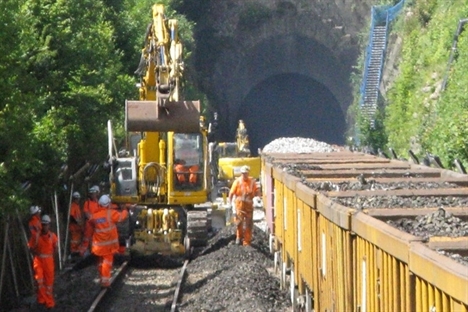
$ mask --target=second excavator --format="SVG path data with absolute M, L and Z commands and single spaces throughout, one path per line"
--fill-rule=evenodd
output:
M 252 156 L 250 148 L 248 133 L 247 129 L 243 120 L 239 120 L 238 127 L 236 133 L 236 142 L 219 142 L 213 152 L 217 154 L 212 158 L 215 158 L 217 163 L 217 168 L 216 172 L 217 176 L 217 180 L 215 184 L 219 190 L 225 187 L 230 187 L 232 184 L 235 178 L 241 175 L 240 170 L 242 166 L 246 165 L 250 167 L 250 175 L 258 180 L 260 179 L 261 165 L 261 161 L 260 157 Z

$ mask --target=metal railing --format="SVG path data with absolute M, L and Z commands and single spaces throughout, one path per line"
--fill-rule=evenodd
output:
M 362 110 L 365 103 L 366 93 L 369 81 L 369 72 L 371 68 L 371 58 L 375 40 L 374 35 L 376 26 L 385 26 L 385 41 L 381 53 L 379 68 L 378 67 L 377 81 L 380 82 L 384 65 L 384 59 L 386 52 L 387 43 L 387 38 L 389 30 L 389 25 L 397 16 L 405 4 L 405 0 L 402 0 L 394 6 L 387 5 L 383 6 L 373 6 L 371 13 L 371 22 L 369 42 L 366 50 L 365 65 L 362 82 L 360 90 L 360 107 Z M 378 84 L 376 87 L 377 97 L 375 98 L 375 102 L 373 106 L 377 107 L 378 93 Z M 371 125 L 373 121 L 371 117 Z

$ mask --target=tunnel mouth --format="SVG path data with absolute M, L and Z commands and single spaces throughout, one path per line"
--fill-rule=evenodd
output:
M 254 155 L 258 155 L 257 151 L 275 139 L 283 137 L 299 137 L 310 138 L 331 144 L 345 144 L 346 120 L 339 103 L 330 90 L 316 80 L 300 74 L 281 74 L 272 76 L 253 87 L 240 104 L 236 120 L 243 119 L 249 132 L 251 150 Z

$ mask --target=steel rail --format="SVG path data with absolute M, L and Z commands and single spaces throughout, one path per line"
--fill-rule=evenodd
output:
M 181 270 L 175 291 L 173 301 L 171 307 L 171 312 L 176 312 L 178 299 L 179 298 L 180 290 L 183 281 L 185 276 L 186 268 L 190 260 L 188 259 L 186 260 L 185 260 L 184 264 Z
M 110 289 L 110 287 L 105 287 L 107 288 L 102 288 L 96 296 L 87 312 L 92 312 L 96 310 L 96 309 L 101 303 L 103 299 Z M 128 266 L 128 261 L 126 261 L 122 263 L 122 264 L 113 275 L 111 278 L 110 282 L 110 286 L 112 286 L 117 279 L 125 272 Z

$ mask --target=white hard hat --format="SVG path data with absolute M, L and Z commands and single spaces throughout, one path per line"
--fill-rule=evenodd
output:
M 246 165 L 245 165 L 241 167 L 240 172 L 243 173 L 248 173 L 250 171 L 250 167 Z
M 30 209 L 30 214 L 32 215 L 37 213 L 41 211 L 41 208 L 38 206 L 31 206 Z
M 81 198 L 81 196 L 79 192 L 74 192 L 72 195 L 73 198 L 79 198 L 77 199 Z
M 99 203 L 100 206 L 104 207 L 108 207 L 110 205 L 111 201 L 110 197 L 107 195 L 102 195 L 99 199 L 98 203 Z
M 51 218 L 47 215 L 43 215 L 41 221 L 42 224 L 49 224 L 51 222 Z
M 92 186 L 89 190 L 89 193 L 99 193 L 100 191 L 99 187 L 96 185 Z

